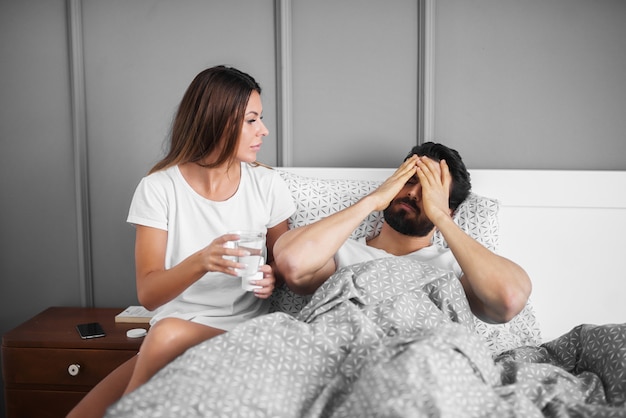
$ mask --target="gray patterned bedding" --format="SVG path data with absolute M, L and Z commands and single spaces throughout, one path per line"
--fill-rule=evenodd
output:
M 477 331 L 460 283 L 450 274 L 418 262 L 401 258 L 387 258 L 347 267 L 338 271 L 313 296 L 310 302 L 295 316 L 279 312 L 263 316 L 242 324 L 230 332 L 192 348 L 162 370 L 146 384 L 108 409 L 107 417 L 359 417 L 382 416 L 407 417 L 540 417 L 626 417 L 626 324 L 596 326 L 582 325 L 558 339 L 542 345 L 526 345 L 496 355 Z

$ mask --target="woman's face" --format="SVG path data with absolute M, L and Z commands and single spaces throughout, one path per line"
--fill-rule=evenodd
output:
M 262 120 L 262 104 L 259 92 L 253 91 L 250 96 L 246 109 L 242 128 L 239 140 L 239 146 L 237 152 L 237 159 L 243 162 L 254 162 L 257 158 L 257 154 L 261 147 L 264 138 L 269 132 L 264 124 Z

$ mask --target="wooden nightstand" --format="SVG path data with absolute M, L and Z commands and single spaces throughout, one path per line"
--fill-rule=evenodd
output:
M 4 335 L 2 341 L 2 363 L 6 402 L 7 418 L 22 417 L 64 417 L 75 404 L 96 384 L 110 372 L 137 353 L 143 338 L 127 338 L 126 331 L 133 328 L 148 328 L 148 324 L 116 324 L 113 317 L 125 308 L 85 308 L 53 307 L 42 312 Z M 82 340 L 75 327 L 78 323 L 100 322 L 106 333 L 106 337 Z

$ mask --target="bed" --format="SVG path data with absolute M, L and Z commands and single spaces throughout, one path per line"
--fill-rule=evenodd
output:
M 590 241 L 576 226 L 581 225 L 580 210 L 604 211 L 596 222 L 610 222 L 611 233 L 626 234 L 624 207 L 618 199 L 607 203 L 596 189 L 584 189 L 584 181 L 603 182 L 607 174 L 613 191 L 626 184 L 623 173 L 591 173 L 527 172 L 499 170 L 472 170 L 473 192 L 454 215 L 459 226 L 486 246 L 515 260 L 529 271 L 535 289 L 526 309 L 507 324 L 489 325 L 472 316 L 460 285 L 449 273 L 412 261 L 393 257 L 342 268 L 310 297 L 297 296 L 284 287 L 277 289 L 271 299 L 270 314 L 245 322 L 230 332 L 188 350 L 141 387 L 108 409 L 106 417 L 190 417 L 223 416 L 233 417 L 478 416 L 583 416 L 626 417 L 626 315 L 622 302 L 625 287 L 613 267 L 606 278 L 600 273 L 592 280 L 604 298 L 597 305 L 581 309 L 593 293 L 588 285 L 577 297 L 562 298 L 553 292 L 548 306 L 536 303 L 540 290 L 552 285 L 538 284 L 533 271 L 544 271 L 534 256 L 520 261 L 519 248 L 536 256 L 547 233 L 543 223 L 561 220 L 570 226 L 556 229 L 564 245 L 572 245 L 572 235 L 587 245 L 597 240 L 597 230 Z M 349 205 L 379 185 L 393 170 L 381 169 L 280 168 L 298 206 L 290 221 L 291 228 L 311 222 Z M 566 187 L 574 187 L 578 195 L 598 193 L 596 203 L 561 207 L 551 199 L 555 193 L 571 199 Z M 354 236 L 375 234 L 380 226 L 381 214 L 373 213 L 354 231 Z M 531 187 L 535 200 L 516 199 L 535 179 L 549 193 L 547 199 Z M 586 311 L 594 320 L 570 325 L 567 310 Z M 559 252 L 550 246 L 552 263 L 558 262 Z M 555 289 L 563 288 L 564 281 L 552 276 Z M 445 240 L 436 234 L 434 245 L 446 245 Z M 617 256 L 620 246 L 602 251 Z M 567 252 L 568 264 L 575 264 L 576 257 Z M 566 283 L 578 281 L 570 274 Z M 584 247 L 586 258 L 594 254 Z M 550 216 L 553 208 L 561 215 Z M 541 325 L 544 317 L 551 326 Z M 510 235 L 518 230 L 520 239 Z

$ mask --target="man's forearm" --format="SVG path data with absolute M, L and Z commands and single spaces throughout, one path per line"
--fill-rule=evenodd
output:
M 470 286 L 471 291 L 467 294 L 474 313 L 491 322 L 507 322 L 525 307 L 532 288 L 530 280 L 527 274 L 519 265 L 504 257 L 497 255 L 469 236 L 456 225 L 451 218 L 440 223 L 439 228 L 453 253 L 463 272 L 465 281 L 464 286 Z M 475 297 L 479 300 L 471 300 Z
M 374 210 L 375 205 L 370 196 L 366 196 L 354 205 L 309 225 L 293 229 L 283 234 L 276 243 L 274 247 L 274 255 L 277 267 L 288 286 L 293 290 L 302 293 L 310 292 L 320 286 L 334 271 L 334 255 L 362 221 L 366 217 Z

